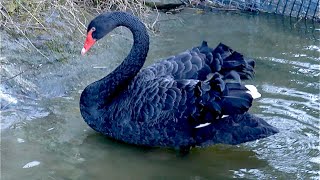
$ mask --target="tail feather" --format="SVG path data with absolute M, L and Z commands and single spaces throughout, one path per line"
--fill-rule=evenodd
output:
M 241 114 L 242 114 L 248 111 L 252 104 L 253 99 L 252 95 L 247 91 L 249 91 L 246 87 L 239 83 L 226 83 L 224 94 L 222 97 L 221 110 L 222 108 L 222 114 L 226 115 Z
M 238 53 L 238 52 L 233 50 L 229 47 L 221 43 L 210 53 L 212 53 L 213 59 L 219 59 L 220 64 L 221 68 L 218 69 L 219 73 L 225 76 L 229 75 L 230 71 L 235 71 L 239 74 L 241 79 L 249 79 L 253 78 L 254 74 L 254 68 L 255 64 L 254 60 L 250 59 L 245 59 L 242 54 Z M 211 66 L 212 66 L 216 67 L 217 66 L 212 64 L 216 63 L 216 61 L 212 61 Z M 206 50 L 209 50 L 208 47 Z M 207 53 L 207 51 L 203 52 Z
M 230 70 L 235 69 L 241 69 L 247 64 L 245 60 L 243 59 L 243 55 L 235 51 L 231 54 L 231 55 L 225 58 L 223 62 L 223 68 L 227 70 L 230 69 Z
M 225 74 L 223 79 L 226 80 L 227 79 L 231 79 L 239 83 L 241 82 L 241 80 L 240 76 L 236 71 L 232 70 L 228 73 L 226 74 Z
M 241 114 L 242 114 L 248 111 L 252 104 L 252 97 L 249 95 L 243 94 L 243 96 L 225 96 L 222 101 L 222 114 L 226 115 Z
M 207 126 L 200 128 L 196 129 L 196 140 L 198 146 L 208 146 L 214 144 L 230 144 L 234 145 L 255 140 L 273 135 L 279 132 L 278 129 L 272 126 L 262 119 L 258 117 L 249 114 L 249 113 L 238 115 L 234 115 L 226 117 L 214 122 Z
M 196 126 L 200 123 L 212 122 L 224 115 L 242 114 L 248 111 L 252 104 L 253 96 L 249 92 L 256 90 L 250 86 L 251 90 L 246 87 L 240 83 L 236 82 L 230 83 L 226 83 L 221 79 L 221 75 L 216 73 L 214 74 L 208 74 L 206 81 L 200 81 L 193 87 L 191 89 L 193 92 L 193 97 L 197 107 L 195 112 L 190 120 L 190 122 Z

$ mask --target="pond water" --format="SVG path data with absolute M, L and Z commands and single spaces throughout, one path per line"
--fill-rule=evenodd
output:
M 319 24 L 272 15 L 262 14 L 258 15 L 235 12 L 200 13 L 195 10 L 186 10 L 179 14 L 162 16 L 164 20 L 159 22 L 158 33 L 151 35 L 150 51 L 146 65 L 198 45 L 204 40 L 208 41 L 210 46 L 216 46 L 220 41 L 245 55 L 256 59 L 256 76 L 250 83 L 255 84 L 263 96 L 253 104 L 250 112 L 265 119 L 271 124 L 279 129 L 280 133 L 270 137 L 236 146 L 218 145 L 203 149 L 193 149 L 188 156 L 180 157 L 174 150 L 166 149 L 137 147 L 115 142 L 91 130 L 83 121 L 79 111 L 79 96 L 84 87 L 91 82 L 111 72 L 121 61 L 128 51 L 132 42 L 125 29 L 121 35 L 115 33 L 98 43 L 86 57 L 81 57 L 80 52 L 84 36 L 65 46 L 75 48 L 67 51 L 68 55 L 63 62 L 59 60 L 44 64 L 36 70 L 31 70 L 22 75 L 7 81 L 1 85 L 1 179 L 13 180 L 28 179 L 46 179 L 50 180 L 75 179 L 227 179 L 235 178 L 256 179 L 320 179 L 319 110 L 319 83 L 320 67 Z M 27 67 L 41 63 L 44 58 L 35 53 L 28 53 L 28 51 L 19 51 L 10 45 L 3 49 L 1 64 L 9 77 Z

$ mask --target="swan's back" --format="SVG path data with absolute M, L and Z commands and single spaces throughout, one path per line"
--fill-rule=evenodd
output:
M 240 83 L 240 79 L 249 79 L 253 77 L 254 73 L 253 69 L 254 67 L 254 61 L 249 59 L 245 60 L 241 54 L 233 50 L 227 46 L 221 43 L 214 49 L 208 47 L 207 42 L 204 41 L 201 46 L 192 49 L 181 53 L 175 56 L 170 57 L 152 65 L 141 70 L 139 74 L 136 76 L 135 81 L 144 81 L 147 79 L 152 79 L 167 76 L 172 76 L 174 80 L 183 79 L 188 79 L 205 80 L 208 74 L 218 72 L 226 78 L 231 78 L 236 80 Z

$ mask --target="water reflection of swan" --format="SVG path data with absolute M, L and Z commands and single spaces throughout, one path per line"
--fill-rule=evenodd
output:
M 85 162 L 81 164 L 81 169 L 87 169 L 87 174 L 91 175 L 97 179 L 103 179 L 107 173 L 111 177 L 116 177 L 119 179 L 129 179 L 133 177 L 142 177 L 145 179 L 152 179 L 155 177 L 165 177 L 169 179 L 177 178 L 180 179 L 189 179 L 197 176 L 208 179 L 229 179 L 233 176 L 241 178 L 241 174 L 252 174 L 256 175 L 256 171 L 268 167 L 268 161 L 257 157 L 258 155 L 244 146 L 237 147 L 225 145 L 217 145 L 209 148 L 197 149 L 192 149 L 190 156 L 181 156 L 171 149 L 155 148 L 147 148 L 139 146 L 133 146 L 116 142 L 96 133 L 90 133 L 79 147 L 79 153 Z M 103 168 L 93 168 L 91 167 L 105 167 Z

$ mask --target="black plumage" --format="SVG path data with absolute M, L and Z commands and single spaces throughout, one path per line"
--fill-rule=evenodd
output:
M 209 47 L 206 41 L 201 46 L 191 49 L 142 69 L 149 47 L 149 37 L 144 25 L 135 17 L 125 12 L 113 12 L 100 15 L 89 23 L 88 33 L 94 26 L 95 30 L 91 36 L 97 40 L 118 26 L 125 26 L 132 31 L 134 39 L 133 47 L 125 60 L 111 73 L 105 77 L 87 86 L 81 95 L 80 102 L 81 114 L 90 127 L 112 138 L 137 145 L 183 148 L 193 146 L 205 146 L 218 143 L 237 144 L 269 136 L 279 131 L 261 119 L 246 113 L 252 104 L 253 98 L 248 92 L 249 90 L 242 84 L 240 80 L 252 78 L 254 74 L 254 61 L 244 57 L 224 44 L 220 44 L 214 49 Z

